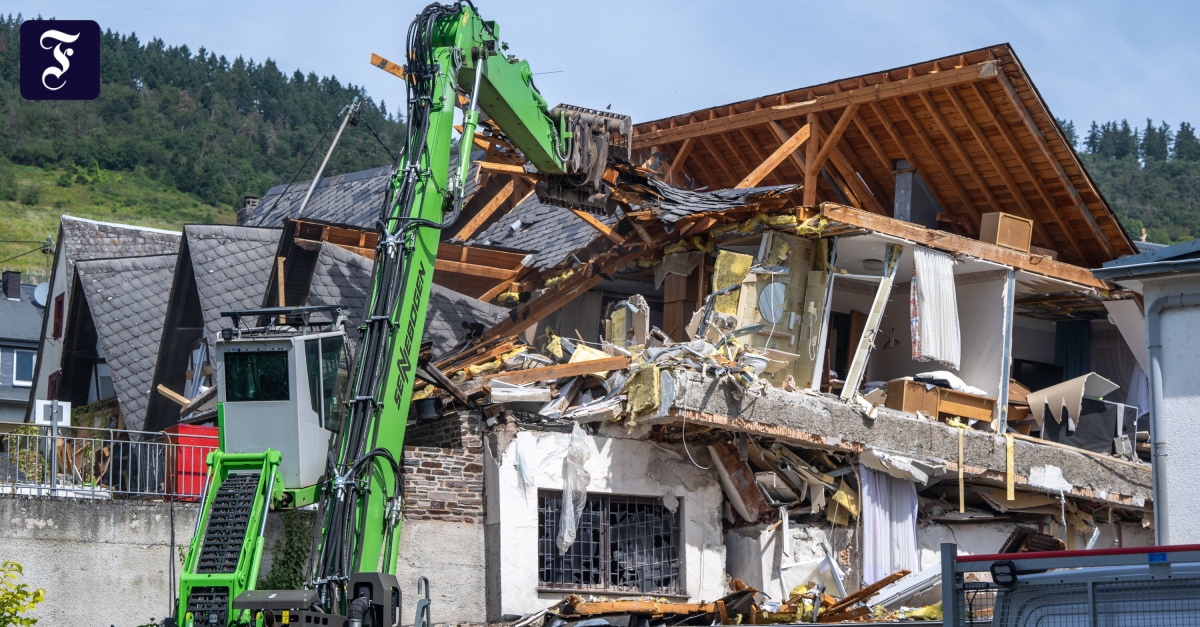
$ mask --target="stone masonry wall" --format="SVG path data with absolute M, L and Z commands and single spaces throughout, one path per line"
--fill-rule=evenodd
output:
M 483 497 L 483 450 L 480 424 L 477 416 L 466 412 L 437 420 L 408 425 L 406 440 L 411 446 L 404 447 L 403 462 L 403 490 L 405 502 L 405 520 L 434 520 L 446 522 L 482 523 L 484 510 Z

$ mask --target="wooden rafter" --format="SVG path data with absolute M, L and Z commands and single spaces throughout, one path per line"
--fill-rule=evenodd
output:
M 878 189 L 881 193 L 885 191 L 871 176 L 869 171 L 862 162 L 858 159 L 844 133 L 831 151 L 829 161 L 847 182 L 863 202 L 861 207 L 886 216 L 889 212 L 884 208 L 883 199 L 878 195 L 874 193 L 873 189 Z M 820 117 L 823 123 L 831 122 L 827 113 L 821 113 Z M 847 149 L 843 151 L 843 144 Z
M 918 95 L 922 103 L 938 128 L 971 177 L 989 205 L 996 211 L 1003 211 L 1003 208 L 992 192 L 989 186 L 973 163 L 969 154 L 959 140 L 953 129 L 943 115 L 935 101 L 926 92 Z
M 435 259 L 435 270 L 457 274 L 463 274 L 478 277 L 500 280 L 510 280 L 514 272 L 510 269 L 471 263 L 466 263 L 443 259 Z
M 807 143 L 805 159 L 803 199 L 803 206 L 813 206 L 817 203 L 818 180 L 819 168 L 811 167 L 816 159 L 819 148 L 819 140 L 815 137 Z M 808 113 L 806 126 L 815 130 L 819 129 L 819 123 L 816 110 Z
M 796 169 L 798 175 L 802 182 L 806 169 L 804 159 L 799 151 L 794 151 L 788 155 L 788 159 Z M 771 121 L 768 125 L 771 131 L 780 142 L 786 141 L 790 135 L 780 122 L 776 121 Z
M 886 153 L 872 133 L 867 125 L 862 119 L 860 115 L 856 115 L 854 121 L 856 126 L 876 157 L 886 170 L 890 171 L 894 168 L 893 161 L 887 157 Z
M 664 180 L 670 184 L 675 185 L 676 176 L 682 172 L 682 168 L 690 153 L 694 144 L 694 139 L 690 138 L 683 142 L 676 153 L 665 176 Z
M 719 150 L 708 136 L 698 138 L 713 160 L 721 170 L 727 178 L 720 180 L 715 180 L 710 184 L 715 184 L 725 188 L 727 182 L 734 182 L 739 180 L 739 178 L 728 164 Z
M 735 187 L 743 189 L 753 187 L 769 174 L 791 154 L 797 150 L 800 146 L 810 139 L 811 125 L 806 124 L 790 137 L 741 181 Z
M 814 98 L 808 101 L 788 104 L 720 117 L 634 136 L 633 149 L 656 145 L 661 146 L 685 140 L 689 137 L 696 137 L 761 125 L 773 121 L 803 116 L 809 113 L 840 109 L 855 103 L 863 103 L 896 98 L 911 93 L 994 78 L 1000 70 L 998 61 L 989 61 L 893 82 L 879 84 Z
M 953 171 L 937 149 L 913 112 L 904 99 L 900 97 L 895 103 L 925 149 L 932 157 L 943 175 L 950 184 L 965 209 L 963 216 L 977 233 L 979 222 L 973 210 L 974 204 L 971 198 L 956 177 Z
M 998 82 L 1045 157 L 1060 178 L 1062 185 L 1070 197 L 1073 204 L 1078 210 L 1096 239 L 1112 258 L 1116 258 L 1118 253 L 1090 210 L 1044 137 L 1036 123 L 1032 118 L 1020 97 L 1006 77 L 1000 72 Z
M 517 179 L 510 180 L 459 230 L 454 239 L 461 241 L 466 241 L 480 229 L 512 195 L 516 187 Z
M 1053 195 L 1046 186 L 1034 166 L 1029 160 L 1017 140 L 990 98 L 980 87 L 976 86 L 976 97 L 981 100 L 992 123 L 997 129 L 1012 153 L 1018 157 L 1018 161 L 1026 177 L 1030 179 L 1043 202 L 1048 213 L 1053 216 L 1060 229 L 1073 245 L 1080 253 L 1080 260 L 1090 265 L 1094 262 L 1092 256 L 1085 253 L 1083 248 L 1074 234 L 1074 230 L 1065 220 Z
M 807 161 L 808 169 L 815 170 L 823 166 L 826 160 L 835 149 L 843 134 L 853 118 L 858 108 L 858 103 L 852 103 L 845 109 L 835 125 L 821 140 L 822 146 L 814 159 Z
M 973 137 L 984 151 L 993 167 L 1000 175 L 1009 191 L 1020 207 L 1024 216 L 1033 219 L 1035 232 L 1047 246 L 1054 247 L 1053 242 L 1035 211 L 1026 199 L 1018 184 L 995 149 L 990 140 L 971 114 L 967 106 L 955 88 L 947 88 L 946 92 L 957 114 L 964 119 Z M 1091 261 L 1072 230 L 1068 229 L 1060 213 L 1056 211 L 1047 211 L 1051 218 L 1056 221 L 1069 240 L 1079 259 Z
M 916 159 L 915 155 L 910 149 L 905 141 L 886 113 L 878 103 L 869 103 L 869 107 L 904 158 L 912 168 L 921 168 L 921 162 Z M 937 188 L 931 185 L 929 189 L 940 206 L 948 212 L 959 214 L 945 200 L 943 196 Z
M 743 151 L 738 147 L 736 142 L 730 136 L 730 134 L 721 134 L 714 136 L 714 140 L 719 140 L 730 149 L 730 153 L 736 162 L 741 171 L 750 172 L 755 169 L 742 156 Z M 773 171 L 767 176 L 776 184 L 780 184 L 778 173 Z M 761 158 L 758 163 L 761 163 Z

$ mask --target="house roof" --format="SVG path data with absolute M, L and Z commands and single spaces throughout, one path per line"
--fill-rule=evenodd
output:
M 60 224 L 61 235 L 59 245 L 59 254 L 65 255 L 68 280 L 74 276 L 74 263 L 81 260 L 120 257 L 135 257 L 164 254 L 174 254 L 178 252 L 181 232 L 132 225 L 109 223 L 63 215 Z
M 842 136 L 825 154 L 826 176 L 817 177 L 818 199 L 839 202 L 886 215 L 892 215 L 896 162 L 906 160 L 921 174 L 944 209 L 945 230 L 976 238 L 982 214 L 1000 211 L 1034 219 L 1033 245 L 1056 250 L 1061 260 L 1087 267 L 1137 252 L 1026 73 L 1011 46 L 1003 44 L 912 65 L 747 100 L 635 125 L 633 148 L 649 158 L 651 149 L 674 161 L 666 171 L 692 179 L 697 187 L 726 188 L 736 186 L 789 139 L 797 136 L 813 114 L 823 140 L 834 132 Z M 791 151 L 762 179 L 767 183 L 804 183 L 804 151 Z
M 281 229 L 223 225 L 186 225 L 184 230 L 189 258 L 193 268 L 206 334 L 210 341 L 214 341 L 223 326 L 227 326 L 219 312 L 238 309 L 251 309 L 259 307 L 278 245 Z
M 392 180 L 392 167 L 386 166 L 378 168 L 328 177 L 320 179 L 304 212 L 303 219 L 362 227 L 374 228 Z M 254 208 L 239 211 L 238 224 L 249 226 L 282 227 L 285 220 L 298 217 L 300 205 L 310 184 L 310 180 L 293 184 L 273 186 Z M 468 199 L 474 192 L 479 179 L 479 167 L 474 165 L 469 172 L 465 195 Z
M 44 308 L 37 306 L 34 301 L 33 296 L 36 285 L 20 285 L 20 292 L 21 296 L 19 300 L 10 300 L 0 295 L 0 340 L 15 340 L 21 342 L 35 343 L 39 340 Z
M 370 282 L 373 262 L 362 256 L 324 241 L 314 269 L 306 305 L 337 305 L 343 307 L 352 327 L 356 329 L 360 325 L 369 303 L 371 287 Z M 485 328 L 495 323 L 508 313 L 506 309 L 463 295 L 436 284 L 432 284 L 424 338 L 433 342 L 433 356 L 438 357 L 445 353 L 467 334 L 465 325 L 481 325 Z M 350 332 L 352 336 L 358 336 L 355 330 Z
M 470 241 L 471 245 L 492 245 L 534 254 L 533 267 L 542 270 L 555 267 L 564 262 L 573 253 L 587 246 L 599 236 L 598 232 L 581 218 L 565 208 L 544 204 L 531 194 L 493 224 Z M 596 216 L 600 221 L 611 227 L 617 223 L 616 218 L 611 216 Z M 520 227 L 511 228 L 519 222 Z
M 87 301 L 114 387 L 128 428 L 138 430 L 144 425 L 156 360 L 162 334 L 168 298 L 176 264 L 176 254 L 83 261 L 77 264 L 77 276 Z
M 1099 278 L 1114 281 L 1121 286 L 1141 292 L 1143 280 L 1168 276 L 1200 274 L 1200 238 L 1178 244 L 1151 249 L 1136 255 L 1129 256 L 1106 263 L 1100 268 L 1092 270 L 1093 275 Z

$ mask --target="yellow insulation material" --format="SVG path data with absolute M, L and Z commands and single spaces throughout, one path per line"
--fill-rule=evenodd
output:
M 633 374 L 626 386 L 625 391 L 627 395 L 627 411 L 634 418 L 656 410 L 659 406 L 660 386 L 659 368 L 652 364 Z
M 839 489 L 829 498 L 833 503 L 826 506 L 827 520 L 832 523 L 844 526 L 848 525 L 850 517 L 857 518 L 859 514 L 859 497 L 855 490 L 843 479 L 839 484 Z
M 436 388 L 432 385 L 427 385 L 419 390 L 413 392 L 411 399 L 413 401 L 421 400 L 431 396 Z
M 828 224 L 828 220 L 822 216 L 815 216 L 796 226 L 794 230 L 797 235 L 820 235 Z
M 546 287 L 552 287 L 568 279 L 574 275 L 576 271 L 574 268 L 547 280 L 544 285 Z
M 519 293 L 512 291 L 500 293 L 496 298 L 496 303 L 503 305 L 513 304 L 519 301 Z
M 719 291 L 733 285 L 740 284 L 748 274 L 753 262 L 753 256 L 722 250 L 717 253 L 713 278 L 713 292 Z M 736 315 L 740 295 L 735 291 L 731 293 L 716 297 L 714 304 L 714 310 L 720 313 Z
M 577 363 L 597 360 L 610 357 L 607 353 L 578 342 L 574 347 L 574 351 L 568 363 Z M 607 371 L 599 371 L 601 372 L 589 373 L 592 376 L 603 378 L 607 378 Z

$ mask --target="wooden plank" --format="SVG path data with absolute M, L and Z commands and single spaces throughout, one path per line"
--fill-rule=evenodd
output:
M 1079 211 L 1094 236 L 1113 260 L 1119 256 L 1115 248 L 1080 195 L 1071 179 L 1064 169 L 1022 101 L 1002 71 L 998 76 L 998 82 L 1044 155 L 1060 178 L 1062 185 L 1070 197 L 1073 204 Z M 1136 252 L 1130 244 L 1126 252 Z
M 465 242 L 489 220 L 500 206 L 511 196 L 515 189 L 517 179 L 510 179 L 501 190 L 489 200 L 487 204 L 483 207 L 459 230 L 453 239 Z
M 586 211 L 575 209 L 570 209 L 570 211 L 615 244 L 619 245 L 624 244 L 624 238 L 608 226 L 601 221 L 594 215 Z
M 178 404 L 182 407 L 185 407 L 192 401 L 184 396 L 175 392 L 163 384 L 159 384 L 156 389 L 162 395 L 173 402 Z
M 810 124 L 806 124 L 786 140 L 770 155 L 739 183 L 735 187 L 741 189 L 753 187 L 769 174 L 792 153 L 809 140 L 812 128 Z
M 842 151 L 840 147 L 835 146 L 830 155 L 829 161 L 845 180 L 868 210 L 887 216 L 887 211 L 863 180 L 860 180 L 858 175 L 860 171 L 852 165 L 847 154 Z
M 798 151 L 794 151 L 788 155 L 789 160 L 796 169 L 800 178 L 800 182 L 803 182 L 803 177 L 806 171 L 804 158 Z M 785 141 L 790 135 L 779 122 L 773 121 L 768 124 L 770 129 L 779 141 Z
M 1046 211 L 1052 215 L 1064 234 L 1079 252 L 1081 261 L 1090 266 L 1098 265 L 1092 255 L 1088 254 L 1075 237 L 1073 228 L 1065 220 L 1053 195 L 1048 189 L 1028 157 L 988 95 L 981 87 L 976 86 L 975 94 L 981 101 L 993 124 L 997 128 L 1012 154 L 1016 155 L 1024 173 L 1030 179 L 1046 207 Z
M 853 102 L 844 111 L 830 132 L 822 138 L 820 150 L 813 159 L 806 160 L 808 168 L 814 170 L 818 169 L 824 165 L 825 161 L 836 147 L 844 132 L 857 112 L 858 104 Z
M 598 601 L 573 601 L 568 598 L 567 605 L 575 612 L 570 616 L 590 616 L 608 614 L 639 614 L 656 616 L 667 615 L 682 615 L 703 612 L 716 612 L 716 606 L 712 603 L 703 604 L 691 603 L 679 603 L 649 599 Z
M 586 266 L 578 269 L 577 274 L 565 280 L 554 289 L 549 290 L 512 310 L 506 318 L 485 331 L 475 343 L 484 344 L 498 338 L 515 335 L 530 327 L 601 282 L 609 275 L 651 252 L 648 248 L 638 247 L 634 249 L 618 248 L 593 261 Z
M 375 53 L 371 53 L 370 58 L 371 64 L 401 79 L 406 79 L 406 74 L 403 67 L 386 59 Z
M 182 407 L 180 413 L 180 417 L 185 416 L 193 412 L 202 405 L 216 397 L 217 390 L 217 386 L 214 385 L 203 392 L 195 398 L 190 400 L 187 404 Z
M 893 161 L 887 157 L 886 153 L 882 148 L 878 141 L 871 132 L 868 126 L 856 112 L 854 122 L 860 133 L 868 144 L 877 159 L 888 172 L 894 169 Z
M 815 138 L 807 144 L 806 149 L 803 188 L 803 206 L 814 206 L 817 202 L 818 183 L 817 178 L 819 171 L 808 166 L 815 161 L 819 148 L 819 141 Z M 807 126 L 819 133 L 819 122 L 816 112 L 808 113 Z
M 499 174 L 507 174 L 519 176 L 531 179 L 537 179 L 537 175 L 527 172 L 523 166 L 514 164 L 506 164 L 487 161 L 478 162 L 481 171 Z
M 500 280 L 511 280 L 513 273 L 511 269 L 476 264 L 459 262 L 443 259 L 435 259 L 435 271 L 447 272 Z
M 1000 68 L 998 61 L 990 60 L 984 62 L 907 79 L 883 83 L 814 98 L 810 100 L 740 113 L 635 135 L 632 144 L 634 150 L 654 145 L 663 146 L 693 138 L 766 124 L 773 121 L 804 116 L 809 113 L 839 109 L 854 104 L 887 100 L 922 91 L 992 79 L 998 75 Z
M 885 577 L 859 590 L 844 597 L 826 611 L 826 614 L 833 615 L 848 609 L 856 603 L 867 600 L 880 590 L 889 585 L 908 575 L 912 571 L 906 570 L 900 570 Z
M 626 369 L 629 365 L 629 358 L 622 356 L 616 356 L 574 363 L 560 364 L 536 368 L 498 373 L 476 377 L 476 380 L 496 380 L 514 385 L 586 375 L 592 373 Z
M 826 203 L 821 206 L 821 213 L 830 221 L 873 231 L 907 240 L 927 247 L 954 253 L 960 253 L 1002 265 L 1100 290 L 1113 290 L 1111 284 L 1094 277 L 1088 269 L 1046 258 L 1042 256 L 1006 248 L 978 240 L 927 228 L 907 222 L 832 203 Z

